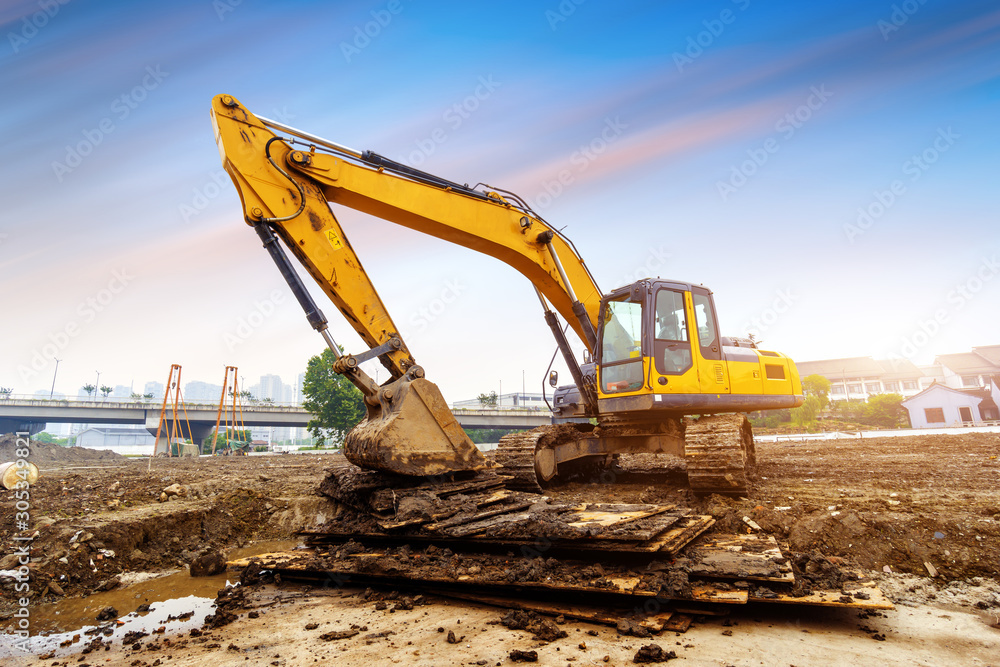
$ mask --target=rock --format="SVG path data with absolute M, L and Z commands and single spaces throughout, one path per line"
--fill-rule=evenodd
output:
M 169 497 L 176 496 L 184 498 L 188 495 L 188 488 L 178 483 L 175 483 L 163 489 L 162 493 L 167 495 Z
M 664 662 L 677 658 L 675 651 L 664 651 L 659 645 L 653 644 L 642 646 L 633 658 L 633 663 L 657 663 Z
M 217 551 L 204 553 L 191 561 L 189 568 L 192 577 L 211 576 L 224 572 L 226 568 L 226 562 L 224 557 L 221 552 Z
M 633 620 L 628 618 L 621 618 L 617 624 L 617 630 L 620 635 L 629 636 L 633 636 L 643 638 L 650 637 L 651 633 L 649 629 L 637 623 Z
M 53 593 L 60 596 L 64 596 L 65 594 L 64 590 L 59 586 L 59 584 L 53 581 L 48 584 L 49 590 Z
M 112 620 L 118 617 L 118 612 L 113 606 L 109 606 L 102 609 L 96 617 L 96 621 L 102 622 Z
M 538 658 L 538 655 L 536 651 L 522 651 L 517 649 L 510 651 L 508 658 L 513 662 L 537 662 Z
M 170 496 L 168 496 L 165 492 L 161 492 L 159 499 L 160 503 L 165 502 L 169 500 Z

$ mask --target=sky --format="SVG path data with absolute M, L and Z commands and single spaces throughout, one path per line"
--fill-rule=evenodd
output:
M 75 395 L 86 382 L 126 386 L 166 380 L 171 363 L 183 365 L 183 379 L 221 384 L 225 365 L 237 365 L 248 383 L 273 372 L 290 384 L 323 347 L 243 216 L 236 191 L 221 165 L 208 114 L 213 95 L 230 93 L 255 113 L 354 148 L 373 151 L 459 183 L 488 183 L 518 193 L 572 240 L 604 292 L 642 277 L 660 277 L 704 284 L 713 290 L 723 335 L 755 334 L 764 345 L 801 361 L 866 355 L 930 363 L 935 356 L 1000 342 L 1000 235 L 996 157 L 1000 151 L 1000 7 L 994 2 L 770 2 L 735 0 L 700 2 L 511 2 L 488 9 L 468 2 L 281 2 L 210 0 L 142 3 L 35 0 L 0 6 L 0 306 L 0 385 L 24 395 L 44 388 Z M 484 392 L 539 391 L 555 346 L 528 280 L 498 261 L 348 209 L 336 213 L 416 358 L 451 402 Z M 361 341 L 326 301 L 334 337 L 351 353 L 365 350 Z

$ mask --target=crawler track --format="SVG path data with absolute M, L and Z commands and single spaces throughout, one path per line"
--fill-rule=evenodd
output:
M 496 453 L 496 463 L 503 467 L 503 474 L 514 476 L 506 485 L 510 489 L 535 492 L 542 491 L 538 483 L 535 470 L 535 451 L 540 439 L 549 433 L 550 427 L 539 427 L 529 431 L 508 435 L 501 438 Z
M 685 458 L 687 465 L 689 484 L 696 493 L 746 494 L 748 485 L 748 471 L 756 465 L 751 425 L 743 414 L 727 414 L 702 417 L 696 421 L 692 420 L 687 423 L 685 431 Z

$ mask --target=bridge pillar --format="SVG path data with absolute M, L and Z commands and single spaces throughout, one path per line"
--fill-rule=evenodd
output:
M 20 432 L 28 432 L 30 436 L 39 433 L 45 429 L 47 423 L 29 422 L 14 418 L 0 418 L 0 434 L 10 434 Z

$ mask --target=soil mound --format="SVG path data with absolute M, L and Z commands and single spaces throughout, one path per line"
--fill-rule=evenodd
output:
M 82 465 L 108 463 L 117 463 L 126 460 L 123 456 L 112 451 L 106 450 L 96 450 L 79 447 L 65 447 L 43 442 L 31 441 L 28 460 L 42 469 L 66 465 L 78 464 Z M 0 435 L 0 463 L 16 460 L 17 438 L 15 434 Z

